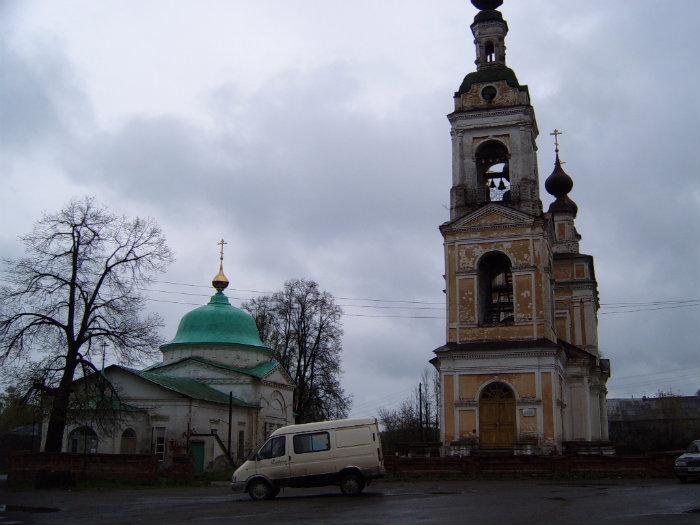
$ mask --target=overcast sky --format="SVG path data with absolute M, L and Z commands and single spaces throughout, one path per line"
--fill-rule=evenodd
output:
M 417 380 L 435 348 L 444 343 L 442 240 L 437 227 L 448 218 L 451 152 L 448 120 L 453 95 L 465 74 L 475 69 L 470 25 L 476 11 L 467 0 L 323 1 L 0 1 L 0 255 L 20 255 L 17 236 L 28 231 L 43 211 L 57 211 L 72 197 L 91 193 L 114 211 L 157 218 L 178 258 L 161 280 L 203 287 L 157 283 L 149 293 L 153 300 L 206 303 L 209 283 L 217 268 L 217 242 L 222 236 L 228 241 L 225 268 L 233 289 L 276 290 L 292 276 L 315 279 L 344 305 L 399 306 L 344 298 L 426 301 L 417 309 L 344 307 L 347 314 L 396 317 L 344 317 L 344 385 L 355 397 L 354 415 L 372 415 L 377 407 L 394 405 Z M 692 395 L 700 386 L 700 310 L 697 303 L 663 303 L 699 299 L 700 149 L 700 65 L 697 50 L 700 1 L 507 0 L 501 9 L 509 25 L 507 61 L 530 91 L 542 135 L 538 139 L 541 182 L 553 169 L 552 128 L 563 129 L 561 155 L 576 185 L 570 196 L 578 203 L 582 251 L 594 255 L 601 300 L 600 349 L 613 363 L 608 397 L 652 394 L 661 389 Z M 179 318 L 194 306 L 152 301 L 150 307 L 166 319 L 163 338 L 173 338 Z M 255 294 L 228 289 L 230 297 L 249 298 Z M 545 206 L 552 200 L 542 189 Z

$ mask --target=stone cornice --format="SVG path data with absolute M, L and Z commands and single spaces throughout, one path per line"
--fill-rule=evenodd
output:
M 529 349 L 528 350 L 518 351 L 509 350 L 504 352 L 495 350 L 480 352 L 459 353 L 459 351 L 447 351 L 441 354 L 439 358 L 452 360 L 461 359 L 469 360 L 474 359 L 502 359 L 524 357 L 556 357 L 562 352 L 559 350 L 545 349 L 541 350 Z

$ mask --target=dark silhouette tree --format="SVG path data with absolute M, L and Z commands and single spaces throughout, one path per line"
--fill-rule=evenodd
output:
M 294 404 L 295 420 L 299 423 L 347 417 L 352 397 L 345 394 L 340 382 L 342 343 L 341 308 L 337 306 L 331 293 L 320 291 L 317 282 L 301 279 L 294 279 L 286 282 L 282 291 L 252 299 L 241 306 L 255 318 L 262 340 L 274 350 L 277 358 L 296 383 Z
M 63 434 L 70 413 L 79 412 L 95 417 L 101 425 L 107 425 L 113 416 L 104 417 L 110 410 L 120 408 L 118 394 L 99 371 L 103 343 L 107 343 L 122 363 L 137 362 L 156 351 L 159 343 L 158 330 L 163 321 L 155 314 L 143 315 L 146 300 L 142 291 L 154 272 L 162 272 L 173 258 L 159 226 L 151 219 L 129 218 L 112 214 L 89 196 L 72 202 L 56 214 L 43 214 L 31 233 L 20 238 L 26 250 L 23 257 L 3 260 L 3 283 L 0 289 L 0 365 L 15 367 L 17 378 L 29 387 L 25 397 L 33 393 L 43 397 L 43 405 L 48 415 L 45 450 L 57 452 L 62 449 Z

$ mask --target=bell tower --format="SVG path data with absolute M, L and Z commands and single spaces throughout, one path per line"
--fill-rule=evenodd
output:
M 599 358 L 597 346 L 597 290 L 591 256 L 579 254 L 579 236 L 574 226 L 577 206 L 568 196 L 574 183 L 561 167 L 558 144 L 559 130 L 553 133 L 557 145 L 555 168 L 544 187 L 557 198 L 545 214 L 540 198 L 536 140 L 539 132 L 527 85 L 522 85 L 506 62 L 507 23 L 498 9 L 504 0 L 470 0 L 478 10 L 470 27 L 474 39 L 476 71 L 467 74 L 454 95 L 454 111 L 448 115 L 452 144 L 452 184 L 450 192 L 450 219 L 439 227 L 444 240 L 446 313 L 446 344 L 436 349 L 431 363 L 439 370 L 441 381 L 441 438 L 445 447 L 475 443 L 482 449 L 516 449 L 526 443 L 545 453 L 560 449 L 565 440 L 601 440 L 607 437 L 604 406 L 608 364 Z
M 448 116 L 451 126 L 453 156 L 451 202 L 451 219 L 455 219 L 490 202 L 499 202 L 532 215 L 541 213 L 542 205 L 539 199 L 537 163 L 536 158 L 538 129 L 527 86 L 520 84 L 514 72 L 506 64 L 505 39 L 509 28 L 501 13 L 495 7 L 501 6 L 502 0 L 474 0 L 473 4 L 480 9 L 471 26 L 476 52 L 476 71 L 467 75 L 454 95 L 454 112 Z

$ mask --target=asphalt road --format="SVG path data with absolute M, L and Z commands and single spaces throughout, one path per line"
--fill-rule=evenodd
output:
M 316 489 L 287 489 L 273 501 L 251 502 L 246 495 L 232 495 L 226 487 L 92 491 L 69 491 L 61 490 L 12 492 L 0 488 L 0 525 L 41 524 L 159 524 L 191 524 L 195 525 L 283 523 L 383 524 L 388 523 L 449 523 L 494 525 L 563 524 L 700 524 L 700 483 L 681 484 L 668 480 L 563 481 L 455 481 L 379 482 L 367 488 L 361 497 L 343 497 L 335 487 Z

